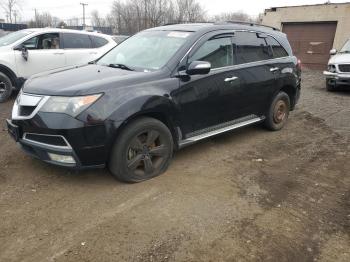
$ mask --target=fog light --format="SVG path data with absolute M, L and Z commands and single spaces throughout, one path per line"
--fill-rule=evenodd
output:
M 68 164 L 76 164 L 76 162 L 72 156 L 66 155 L 61 155 L 52 153 L 48 153 L 49 156 L 52 161 Z

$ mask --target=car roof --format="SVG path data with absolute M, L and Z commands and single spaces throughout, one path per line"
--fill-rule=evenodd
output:
M 54 32 L 69 33 L 75 33 L 92 35 L 108 37 L 111 38 L 111 37 L 112 36 L 101 33 L 96 32 L 92 32 L 81 30 L 70 29 L 54 28 L 49 27 L 45 28 L 33 28 L 23 29 L 23 31 L 29 31 L 34 33 L 39 32 L 43 32 L 41 33 L 56 31 Z
M 279 29 L 263 25 L 253 23 L 237 22 L 233 22 L 227 21 L 229 22 L 207 23 L 194 23 L 178 24 L 174 24 L 166 25 L 149 29 L 149 31 L 156 30 L 161 31 L 159 30 L 166 31 L 179 31 L 196 32 L 200 32 L 204 33 L 212 31 L 221 30 L 251 30 L 269 33 L 269 34 L 273 34 L 286 35 L 279 30 Z

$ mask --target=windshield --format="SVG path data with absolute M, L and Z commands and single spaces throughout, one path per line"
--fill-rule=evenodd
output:
M 115 65 L 123 69 L 120 65 L 133 70 L 150 71 L 158 70 L 164 66 L 183 44 L 191 33 L 190 32 L 170 31 L 146 31 L 135 35 L 127 39 L 104 56 L 96 64 L 111 66 Z
M 9 45 L 28 35 L 32 33 L 32 31 L 25 30 L 21 30 L 21 31 L 14 32 L 9 34 L 2 37 L 0 37 L 0 46 L 4 46 Z
M 340 53 L 350 53 L 350 40 L 348 40 L 340 51 Z

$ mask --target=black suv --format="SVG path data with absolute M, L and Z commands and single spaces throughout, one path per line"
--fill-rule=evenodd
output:
M 29 79 L 15 102 L 12 114 L 12 120 L 7 120 L 9 132 L 26 152 L 46 162 L 68 167 L 80 168 L 101 167 L 108 166 L 112 174 L 121 180 L 129 182 L 138 182 L 157 176 L 166 170 L 175 150 L 212 136 L 248 125 L 263 122 L 270 130 L 279 130 L 285 125 L 290 111 L 295 107 L 300 93 L 300 69 L 297 58 L 293 56 L 292 51 L 285 34 L 276 29 L 258 25 L 226 22 L 216 23 L 169 25 L 145 30 L 129 38 L 96 61 L 73 69 L 57 71 Z

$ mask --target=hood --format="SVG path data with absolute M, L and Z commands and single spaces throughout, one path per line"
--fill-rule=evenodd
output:
M 350 64 L 350 53 L 339 53 L 335 55 L 330 58 L 329 63 L 330 64 Z
M 28 93 L 44 95 L 68 96 L 81 95 L 85 95 L 107 91 L 105 89 L 116 88 L 139 82 L 153 73 L 147 72 L 141 72 L 131 71 L 92 64 L 73 68 L 67 68 L 53 72 L 38 75 L 27 80 L 23 88 L 24 92 Z

